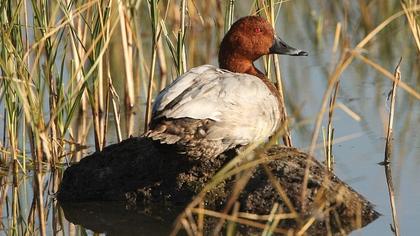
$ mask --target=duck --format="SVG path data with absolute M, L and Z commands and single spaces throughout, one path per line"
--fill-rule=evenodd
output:
M 206 158 L 214 158 L 227 151 L 258 142 L 265 142 L 281 125 L 281 115 L 284 108 L 280 102 L 280 95 L 274 84 L 253 64 L 256 60 L 265 55 L 272 54 L 280 54 L 294 56 L 308 56 L 307 52 L 291 47 L 275 34 L 273 27 L 267 20 L 259 16 L 245 16 L 233 23 L 221 42 L 218 55 L 219 67 L 212 65 L 202 65 L 191 69 L 177 78 L 167 87 L 159 93 L 155 99 L 152 109 L 152 115 L 148 130 L 144 135 L 161 144 L 175 146 L 177 151 L 195 159 Z

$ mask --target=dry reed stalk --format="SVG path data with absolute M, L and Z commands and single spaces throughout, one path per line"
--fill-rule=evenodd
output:
M 288 126 L 288 116 L 284 97 L 281 73 L 279 59 L 278 55 L 272 55 L 274 68 L 275 70 L 275 75 L 276 87 L 278 91 L 280 96 L 279 99 L 280 104 L 283 108 L 281 116 L 281 123 L 284 123 L 284 127 L 285 131 L 283 137 L 282 135 L 283 142 L 285 145 L 290 147 L 294 145 L 292 145 L 292 140 L 290 132 Z M 269 12 L 267 12 L 267 16 L 269 19 L 271 24 L 275 29 L 275 24 L 276 22 L 274 1 L 270 0 L 269 3 Z M 280 2 L 280 6 L 277 11 L 278 12 L 279 11 L 281 7 L 281 3 Z M 269 64 L 267 68 L 271 68 Z
M 362 212 L 363 214 L 362 206 L 363 208 L 362 203 L 358 202 L 357 203 L 356 208 L 359 210 L 356 212 L 360 213 L 356 215 L 355 224 L 355 228 L 359 229 L 363 227 Z
M 35 231 L 35 226 L 34 221 L 35 223 L 36 200 L 36 196 L 33 196 L 31 205 L 29 213 L 28 212 L 27 223 L 28 225 L 25 231 L 24 235 L 27 236 L 33 235 Z
M 387 99 L 390 99 L 390 108 L 388 120 L 388 126 L 386 139 L 385 152 L 385 157 L 383 163 L 384 164 L 389 164 L 390 162 L 392 150 L 393 125 L 395 110 L 395 101 L 398 83 L 400 82 L 401 78 L 400 66 L 402 59 L 403 58 L 401 58 L 395 70 L 394 75 L 395 80 L 394 80 L 392 89 L 389 94 Z
M 394 232 L 395 236 L 399 236 L 400 234 L 399 225 L 397 217 L 397 212 L 395 202 L 395 192 L 394 190 L 392 177 L 391 166 L 388 164 L 384 164 L 386 178 L 388 191 L 390 202 L 392 217 L 393 224 L 391 226 L 391 230 Z
M 334 161 L 333 158 L 332 154 L 333 136 L 334 130 L 332 127 L 332 123 L 334 108 L 335 110 L 336 97 L 339 85 L 339 80 L 337 80 L 334 91 L 333 95 L 330 98 L 329 106 L 328 121 L 326 137 L 326 141 L 324 138 L 324 146 L 326 161 L 327 170 L 332 172 L 332 166 Z M 336 25 L 332 50 L 333 55 L 337 55 L 336 54 L 340 40 L 342 25 L 340 21 Z M 332 59 L 334 58 L 333 56 Z
M 79 91 L 76 95 L 76 97 L 79 95 L 80 91 L 85 93 L 85 89 L 88 89 L 86 82 L 94 72 L 98 66 L 101 60 L 108 48 L 110 41 L 110 37 L 104 39 L 104 35 L 108 33 L 111 36 L 116 28 L 118 22 L 115 22 L 111 27 L 111 28 L 107 30 L 106 27 L 101 29 L 91 43 L 91 46 L 86 51 L 83 58 L 80 61 L 84 63 L 88 60 L 88 57 L 92 54 L 90 53 L 95 53 L 95 57 L 96 59 L 92 65 L 87 73 L 83 75 L 83 80 L 78 82 L 76 86 L 76 91 Z M 90 96 L 92 113 L 94 117 L 93 122 L 94 120 L 94 130 L 95 146 L 96 150 L 101 150 L 103 147 L 103 140 L 102 136 L 105 135 L 100 131 L 104 128 L 99 124 L 104 122 L 99 119 L 104 119 L 99 117 L 99 112 L 97 108 L 97 103 L 95 103 L 94 98 Z M 95 51 L 96 46 L 99 42 L 103 44 L 99 51 Z M 80 64 L 78 68 L 75 70 L 76 72 L 82 70 L 83 64 Z M 70 97 L 73 98 L 73 96 Z
M 238 215 L 238 217 L 245 219 L 253 220 L 258 221 L 264 221 L 268 220 L 269 217 L 270 219 L 270 215 L 259 215 L 247 212 L 239 212 Z M 295 214 L 291 213 L 277 213 L 275 217 L 274 218 L 275 220 L 280 219 L 278 220 L 285 219 L 293 219 L 295 218 Z
M 271 236 L 277 227 L 280 222 L 281 219 L 277 217 L 275 217 L 277 214 L 281 213 L 281 209 L 278 209 L 276 213 L 275 211 L 274 218 L 272 219 L 270 227 L 268 229 L 267 234 L 264 235 L 268 236 Z
M 42 174 L 38 172 L 35 174 L 34 179 L 35 186 L 34 190 L 34 194 L 36 201 L 36 208 L 38 215 L 38 220 L 40 228 L 40 235 L 44 236 L 45 234 L 46 236 L 45 219 L 45 214 L 43 200 L 42 182 L 43 180 Z
M 121 128 L 120 122 L 121 116 L 118 104 L 120 104 L 120 100 L 118 95 L 113 85 L 113 81 L 111 77 L 110 51 L 111 50 L 107 50 L 106 55 L 106 59 L 107 59 L 105 63 L 106 67 L 106 75 L 108 88 L 107 89 L 107 104 L 109 104 L 109 100 L 111 100 L 112 104 L 112 112 L 114 115 L 114 119 L 117 138 L 117 141 L 120 142 L 122 141 L 122 137 Z M 106 21 L 106 31 L 105 35 L 106 39 L 111 37 L 110 28 L 111 30 L 111 20 L 107 20 L 109 21 Z M 110 1 L 108 6 L 111 10 L 112 8 L 112 1 Z M 128 78 L 127 75 L 127 71 L 126 74 L 126 78 Z M 120 23 L 121 25 L 121 17 L 120 19 Z M 120 25 L 121 28 L 124 26 Z M 125 69 L 127 70 L 127 66 Z M 107 121 L 106 124 L 108 123 Z M 105 139 L 104 142 L 105 144 Z
M 363 20 L 363 24 L 362 25 L 366 27 L 366 30 L 371 30 L 374 26 L 372 15 L 369 11 L 369 6 L 367 6 L 371 3 L 366 3 L 366 0 L 359 0 L 358 2 L 362 20 Z
M 125 80 L 125 102 L 127 110 L 131 110 L 134 106 L 135 95 L 134 90 L 133 64 L 133 53 L 131 49 L 131 45 L 133 44 L 133 37 L 132 32 L 129 27 L 131 22 L 130 15 L 127 10 L 126 6 L 123 3 L 123 1 L 118 1 L 118 13 L 120 25 L 122 45 L 124 58 L 125 72 L 126 77 Z M 130 135 L 132 134 L 127 134 Z
M 152 34 L 153 32 L 152 39 L 152 57 L 150 63 L 150 69 L 148 83 L 146 103 L 145 120 L 144 129 L 145 133 L 148 129 L 149 123 L 151 119 L 152 107 L 152 100 L 154 81 L 156 64 L 157 54 L 157 43 L 160 36 L 161 29 L 159 23 L 158 2 L 155 0 L 149 1 L 150 14 L 152 25 Z
M 333 215 L 335 220 L 341 235 L 346 235 L 346 233 L 344 229 L 343 228 L 341 221 L 337 212 L 335 209 L 332 209 Z
M 75 235 L 76 235 L 76 225 L 72 224 L 73 223 L 68 222 L 68 235 L 72 236 Z
M 181 18 L 180 28 L 179 28 L 177 45 L 178 63 L 178 75 L 181 75 L 185 73 L 187 69 L 186 61 L 185 44 L 185 31 L 186 27 L 185 23 L 186 13 L 187 9 L 186 0 L 181 0 L 180 12 Z
M 336 108 L 339 108 L 355 121 L 361 121 L 361 116 L 357 114 L 357 113 L 341 102 L 337 102 L 335 105 Z
M 334 161 L 332 151 L 333 143 L 334 129 L 332 123 L 333 119 L 333 115 L 335 108 L 336 99 L 339 86 L 339 80 L 337 80 L 333 94 L 330 98 L 329 107 L 328 119 L 327 132 L 326 153 L 326 158 L 327 170 L 332 172 L 333 168 L 333 163 Z
M 84 57 L 84 49 L 82 43 L 85 42 L 86 38 L 85 36 L 87 31 L 82 29 L 82 20 L 80 17 L 76 18 L 74 16 L 74 11 L 70 10 L 68 13 L 68 19 L 70 27 L 75 30 L 71 31 L 69 39 L 70 41 L 70 46 L 72 54 L 72 64 L 75 65 L 71 67 L 71 72 L 76 80 L 78 85 L 83 82 L 83 70 L 74 70 L 77 68 L 81 68 L 81 58 Z M 76 143 L 80 144 L 84 144 L 84 137 L 86 132 L 86 126 L 88 103 L 88 96 L 85 90 L 81 95 L 80 101 L 80 105 L 78 109 L 79 115 L 77 119 L 80 120 L 75 124 L 77 124 L 75 137 Z M 79 161 L 81 158 L 81 153 L 76 151 L 72 157 L 71 161 Z M 79 40 L 82 40 L 81 43 Z
M 164 48 L 162 39 L 161 36 L 158 40 L 157 49 L 157 55 L 159 63 L 160 75 L 160 84 L 159 91 L 163 90 L 166 86 L 168 81 L 167 71 L 168 71 L 166 63 L 165 56 Z
M 147 91 L 147 95 L 146 110 L 145 117 L 144 132 L 148 131 L 149 125 L 149 123 L 151 119 L 152 111 L 151 112 L 152 106 L 152 98 L 153 90 L 154 76 L 154 72 L 156 64 L 156 50 L 153 50 L 152 53 L 152 58 L 150 67 L 149 82 Z
M 418 0 L 400 0 L 400 3 L 403 9 L 408 21 L 409 28 L 410 28 L 416 44 L 418 50 L 420 53 L 420 26 L 418 22 L 417 24 L 418 16 L 413 11 L 409 11 L 408 9 L 419 5 L 420 3 Z
M 205 215 L 201 213 L 200 213 L 198 214 L 197 215 L 197 220 L 198 234 L 203 235 L 204 231 L 204 227 Z M 199 206 L 199 208 L 204 208 L 204 202 L 201 202 Z
M 198 228 L 194 217 L 193 216 L 193 215 L 190 209 L 187 209 L 186 212 L 186 219 L 190 228 L 193 233 L 193 235 L 197 235 L 198 233 Z
M 279 205 L 278 203 L 274 203 L 272 208 L 271 209 L 269 216 L 269 218 L 267 220 L 266 225 L 261 234 L 261 235 L 265 236 L 273 234 L 272 233 L 272 231 L 270 231 L 270 230 L 273 225 L 272 225 L 274 220 L 275 220 L 274 218 L 276 214 L 279 210 Z M 275 227 L 274 228 L 275 230 Z
M 236 229 L 236 222 L 232 221 L 228 221 L 226 228 L 226 235 L 235 235 Z M 231 215 L 234 221 L 235 220 L 238 218 L 238 214 L 240 209 L 240 204 L 237 202 L 236 201 L 234 206 L 233 207 L 233 211 L 232 209 Z
M 100 143 L 101 151 L 106 145 L 106 134 L 107 128 L 106 130 L 107 116 L 107 109 L 104 105 L 104 100 L 107 101 L 105 97 L 104 96 L 105 92 L 104 91 L 104 71 L 103 64 L 104 66 L 104 61 L 105 57 L 103 57 L 99 59 L 98 70 L 97 82 L 97 86 L 94 87 L 95 103 L 95 110 L 97 110 L 99 131 L 101 140 L 99 140 L 99 145 Z
M 73 69 L 75 73 L 77 84 L 82 84 L 84 80 L 84 77 L 82 69 L 82 58 L 87 58 L 87 56 L 84 50 L 82 43 L 78 43 L 77 46 L 74 46 L 73 53 L 74 53 L 72 58 L 73 58 L 75 64 Z M 72 36 L 71 38 L 72 44 L 80 38 L 83 40 L 82 42 L 86 43 L 87 37 L 87 27 L 83 28 L 82 27 L 82 19 L 80 16 L 78 19 L 77 31 L 74 33 L 76 38 L 75 40 Z M 81 96 L 80 107 L 79 112 L 83 113 L 87 113 L 88 109 L 88 95 L 87 91 L 84 91 Z
M 120 122 L 121 114 L 118 107 L 119 101 L 119 97 L 113 85 L 110 73 L 110 71 L 108 68 L 108 84 L 109 88 L 108 93 L 110 94 L 111 98 L 110 97 L 112 104 L 112 111 L 114 115 L 115 125 L 117 137 L 117 141 L 120 142 L 122 141 L 122 136 Z
M 392 152 L 393 123 L 395 111 L 395 102 L 398 83 L 400 82 L 401 78 L 400 66 L 402 59 L 401 57 L 400 60 L 394 71 L 394 79 L 393 86 L 388 96 L 390 100 L 390 109 L 389 113 L 387 134 L 386 139 L 385 150 L 385 154 L 384 161 L 379 164 L 384 164 L 388 191 L 390 201 L 393 223 L 392 227 L 391 225 L 392 230 L 396 236 L 400 235 L 398 219 L 397 218 L 397 213 L 395 203 L 395 193 L 393 185 L 392 177 L 392 173 L 390 163 Z
M 134 125 L 135 121 L 135 117 L 136 118 L 134 113 L 132 112 L 131 112 L 123 114 L 125 115 L 125 128 L 126 134 L 132 134 L 136 131 L 134 129 L 135 127 Z
M 41 146 L 37 144 L 37 151 L 36 149 L 37 155 L 33 157 L 37 157 L 34 161 L 35 166 L 34 181 L 34 195 L 36 202 L 36 206 L 40 228 L 40 234 L 41 236 L 45 236 L 46 234 L 45 221 L 45 217 L 43 201 L 43 196 L 42 185 L 43 181 L 42 170 L 42 158 L 43 154 L 42 153 Z
M 336 24 L 336 28 L 334 36 L 334 40 L 332 50 L 333 53 L 335 54 L 337 51 L 340 40 L 342 26 L 341 22 L 339 22 Z
M 232 23 L 233 23 L 234 17 L 235 4 L 235 0 L 229 0 L 229 1 L 226 6 L 226 11 L 224 21 L 224 30 L 225 34 L 229 30 Z
M 8 191 L 8 189 L 9 185 L 5 183 L 7 183 L 7 178 L 3 176 L 1 177 L 0 178 L 0 212 L 4 212 L 4 205 L 7 209 L 8 206 L 5 204 L 7 203 L 6 199 Z M 4 230 L 4 227 L 1 223 L 0 225 L 0 229 Z
M 103 123 L 102 119 L 102 115 L 100 114 L 97 102 L 96 103 L 97 100 L 95 98 L 95 103 L 91 105 L 93 119 L 94 129 L 95 151 L 100 151 L 103 149 L 104 145 L 102 142 L 103 140 L 103 136 L 102 127 L 104 126 L 100 125 Z
M 315 217 L 311 217 L 310 219 L 309 217 L 309 221 L 308 219 L 305 224 L 298 230 L 300 231 L 297 231 L 295 235 L 298 236 L 305 235 L 307 230 L 309 229 L 312 224 L 316 221 L 316 218 Z
M 101 125 L 102 129 L 101 131 L 103 135 L 102 140 L 103 147 L 105 147 L 107 142 L 107 137 L 109 117 L 109 107 L 110 93 L 108 84 L 110 79 L 110 72 L 109 63 L 110 59 L 109 55 L 109 50 L 107 50 L 106 54 L 100 58 L 100 62 L 98 66 L 98 71 L 99 75 L 98 82 L 98 92 L 99 110 L 102 118 L 101 121 L 102 121 Z M 105 21 L 103 12 L 99 11 L 99 15 L 101 18 L 101 27 L 105 29 L 104 35 L 104 39 L 110 38 L 110 19 Z M 107 6 L 110 10 L 111 8 L 112 1 L 109 1 Z M 111 15 L 111 12 L 104 12 L 108 15 Z
M 57 235 L 60 230 L 64 228 L 63 222 L 60 216 L 60 209 L 61 209 L 58 203 L 59 202 L 52 198 L 49 199 L 50 203 L 49 204 L 45 204 L 51 206 L 52 210 L 51 217 L 52 215 L 52 226 L 53 232 L 57 232 Z M 61 178 L 62 175 L 61 170 L 57 169 L 56 170 L 52 172 L 50 176 L 51 182 L 48 187 L 50 188 L 49 192 L 52 193 L 56 193 L 58 190 Z
M 221 218 L 234 222 L 252 227 L 259 229 L 264 229 L 266 226 L 266 224 L 257 222 L 252 220 L 245 219 L 231 215 L 223 214 L 222 213 L 206 209 L 198 208 L 193 208 L 192 207 L 191 212 L 198 214 L 199 213 L 216 218 Z M 283 234 L 287 234 L 289 230 L 277 227 L 277 228 L 273 230 L 273 232 Z M 284 214 L 277 214 L 273 216 L 274 220 L 283 219 L 287 219 Z M 174 233 L 174 230 L 170 235 L 174 236 L 178 234 Z M 241 214 L 239 211 L 238 216 Z
M 109 90 L 106 91 L 105 102 L 105 109 L 103 114 L 102 112 L 103 118 L 103 125 L 102 129 L 103 133 L 102 140 L 103 147 L 105 147 L 107 143 L 107 139 L 108 135 L 107 136 L 109 120 L 110 106 L 110 94 Z M 109 86 L 106 87 L 109 89 Z
M 12 121 L 9 121 L 9 137 L 11 148 L 12 161 L 10 162 L 12 171 L 13 178 L 12 191 L 12 226 L 11 230 L 12 234 L 18 234 L 17 220 L 19 216 L 18 215 L 18 203 L 19 199 L 18 194 L 18 166 L 17 161 L 18 163 L 17 156 L 17 138 L 15 134 L 16 130 L 16 126 L 17 124 L 15 122 L 16 116 L 12 115 L 13 119 Z
M 190 226 L 190 222 L 185 219 L 181 219 L 181 223 L 183 227 L 183 228 L 186 232 L 188 235 L 189 236 L 195 236 L 195 235 L 192 230 Z
M 107 115 L 108 107 L 108 93 L 104 91 L 104 75 L 105 77 L 104 67 L 109 58 L 100 54 L 98 50 L 96 49 L 97 45 L 95 44 L 91 44 L 94 46 L 93 57 L 97 66 L 97 76 L 93 79 L 94 83 L 92 90 L 94 94 L 91 99 L 92 107 L 92 113 L 94 117 L 94 122 L 95 144 L 96 150 L 101 150 L 105 147 L 106 143 L 107 125 L 108 119 Z M 95 22 L 96 26 L 92 36 L 91 37 L 98 40 L 98 44 L 102 46 L 102 42 L 103 43 L 109 40 L 110 34 L 110 26 L 109 11 L 105 11 L 103 12 L 99 10 L 97 13 L 98 16 Z M 111 0 L 106 7 L 111 9 Z M 102 5 L 98 3 L 97 7 L 101 9 Z M 125 25 L 125 21 L 123 22 L 120 21 L 120 26 L 121 24 Z M 107 46 L 101 49 L 105 49 L 107 52 Z M 104 102 L 107 103 L 105 108 Z M 119 11 L 120 14 L 124 14 L 122 13 Z
M 19 199 L 18 198 L 18 189 L 17 185 L 13 184 L 12 187 L 12 226 L 9 230 L 10 230 L 10 234 L 14 235 L 18 235 L 18 225 L 17 220 L 19 216 L 18 215 L 18 203 Z
M 248 169 L 243 171 L 243 173 L 240 173 L 235 176 L 237 179 L 234 186 L 229 198 L 226 203 L 224 208 L 221 213 L 224 214 L 228 214 L 231 210 L 239 196 L 241 192 L 246 186 L 253 173 L 253 169 Z M 225 220 L 224 219 L 220 219 L 213 231 L 213 235 L 219 235 L 224 225 Z
M 48 86 L 48 92 L 50 95 L 48 100 L 50 112 L 53 114 L 57 113 L 58 100 L 60 95 L 58 93 L 56 81 L 53 75 L 53 71 L 54 59 L 56 58 L 57 48 L 55 48 L 56 42 L 53 37 L 45 38 L 45 43 L 40 47 L 39 56 L 45 56 L 46 62 L 42 69 L 43 73 L 45 76 L 45 81 Z M 50 164 L 52 168 L 55 168 L 56 162 L 59 160 L 56 160 L 60 153 L 60 148 L 58 142 L 60 142 L 61 136 L 59 130 L 60 130 L 58 117 L 54 116 L 49 119 L 47 127 L 50 131 L 46 136 L 48 136 L 48 151 L 46 151 L 48 154 Z M 54 20 L 57 15 L 57 10 L 53 9 L 51 12 L 51 16 L 47 17 L 48 10 L 45 8 L 47 7 L 45 2 L 43 2 L 40 7 L 41 12 L 38 16 L 40 19 L 38 23 L 41 28 L 40 32 L 42 37 L 44 35 L 49 31 L 47 30 L 54 25 Z M 59 34 L 57 34 L 55 39 L 60 40 Z
M 104 68 L 106 57 L 101 57 L 99 60 L 97 78 L 97 85 L 95 89 L 94 90 L 95 95 L 95 99 L 97 102 L 97 109 L 102 118 L 103 118 L 103 114 L 107 112 L 106 111 L 104 103 L 106 102 L 104 94 L 105 94 L 104 89 Z M 104 119 L 101 119 L 101 123 L 100 124 L 101 128 L 101 132 L 105 137 L 106 135 L 106 129 L 103 128 L 104 124 Z M 101 20 L 101 27 L 104 27 L 103 23 L 102 23 L 104 20 L 100 10 L 99 13 Z M 104 35 L 105 39 L 108 35 L 108 29 Z
M 299 226 L 302 222 L 299 216 L 298 212 L 296 212 L 295 208 L 290 200 L 287 195 L 286 191 L 284 191 L 284 189 L 280 184 L 272 173 L 270 169 L 266 163 L 261 164 L 263 165 L 264 170 L 268 177 L 270 181 L 276 190 L 279 195 L 282 199 L 290 212 L 290 217 L 294 218 L 297 222 Z
M 82 156 L 82 152 L 78 151 L 78 146 L 83 146 L 86 142 L 86 138 L 88 133 L 87 116 L 86 112 L 81 112 L 78 116 L 76 120 L 75 135 L 74 140 L 75 138 L 75 144 L 77 145 L 72 145 L 74 148 L 74 152 L 70 161 L 71 162 L 76 162 L 80 160 Z

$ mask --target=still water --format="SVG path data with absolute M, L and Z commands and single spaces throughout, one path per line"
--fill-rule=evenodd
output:
M 355 231 L 351 235 L 393 235 L 390 226 L 392 219 L 384 168 L 376 163 L 383 161 L 388 108 L 387 96 L 392 84 L 390 80 L 356 58 L 342 75 L 338 97 L 338 101 L 358 115 L 352 117 L 341 109 L 336 109 L 334 117 L 335 139 L 343 141 L 334 145 L 333 151 L 335 158 L 335 174 L 376 205 L 382 216 L 365 228 Z M 309 57 L 281 57 L 280 60 L 288 111 L 295 120 L 292 132 L 294 145 L 305 150 L 309 147 L 315 118 L 318 112 L 329 74 L 338 60 L 339 54 L 333 51 L 334 35 L 337 21 L 341 20 L 347 24 L 341 39 L 347 42 L 337 50 L 347 50 L 355 46 L 369 31 L 364 26 L 356 4 L 349 6 L 351 18 L 344 14 L 332 13 L 316 0 L 308 4 L 299 1 L 284 4 L 281 9 L 276 30 L 281 37 L 291 45 L 309 52 Z M 65 217 L 58 217 L 54 212 L 61 212 L 47 186 L 44 193 L 44 200 L 49 207 L 47 227 L 48 234 L 78 235 L 93 234 L 95 231 L 109 235 L 134 235 L 138 234 L 151 235 L 164 235 L 170 232 L 172 221 L 176 216 L 176 210 L 165 207 L 131 207 L 116 203 L 85 203 L 65 206 Z M 420 139 L 419 135 L 420 123 L 420 102 L 400 88 L 397 95 L 396 111 L 394 127 L 394 149 L 392 159 L 392 169 L 398 218 L 402 235 L 417 235 L 420 230 Z M 419 92 L 420 85 L 419 64 L 419 51 L 413 43 L 410 30 L 406 25 L 406 20 L 403 15 L 376 37 L 363 53 L 367 57 L 392 72 L 400 57 L 404 57 L 401 67 L 402 80 Z M 22 217 L 27 217 L 33 194 L 31 176 L 21 176 L 19 184 Z M 216 41 L 221 39 L 214 37 L 211 49 L 193 57 L 199 58 L 187 65 L 191 67 L 206 63 L 217 64 L 217 52 Z M 4 227 L 0 234 L 9 235 L 10 213 L 11 205 L 2 208 L 2 223 Z M 374 27 L 396 11 L 390 10 L 375 14 Z M 250 7 L 237 4 L 236 18 L 247 14 Z M 136 108 L 135 120 L 142 120 L 144 115 L 141 103 Z M 116 136 L 111 131 L 108 144 L 117 142 Z M 64 228 L 53 227 L 59 218 L 63 221 Z M 84 155 L 92 152 L 93 142 L 92 138 L 88 138 L 91 149 L 84 151 Z M 323 151 L 318 148 L 316 155 L 319 160 L 323 160 Z M 135 122 L 133 130 L 140 130 L 142 125 Z M 46 178 L 45 187 L 52 182 L 54 178 Z M 10 188 L 7 193 L 10 200 L 12 193 Z

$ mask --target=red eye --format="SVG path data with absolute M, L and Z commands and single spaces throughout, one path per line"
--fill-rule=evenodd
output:
M 255 34 L 256 33 L 258 33 L 262 32 L 261 28 L 258 28 L 258 27 L 254 29 Z

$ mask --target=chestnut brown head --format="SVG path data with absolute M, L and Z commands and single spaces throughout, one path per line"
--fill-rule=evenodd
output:
M 269 22 L 263 18 L 258 16 L 246 16 L 235 22 L 222 40 L 219 53 L 219 63 L 221 68 L 227 69 L 236 72 L 243 72 L 230 69 L 238 66 L 230 65 L 235 62 L 243 63 L 246 61 L 253 62 L 263 55 L 272 54 L 281 54 L 297 56 L 304 56 L 309 55 L 305 52 L 294 48 L 288 45 L 275 34 L 273 28 Z

